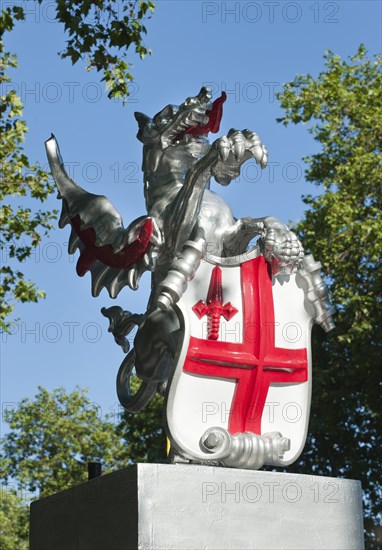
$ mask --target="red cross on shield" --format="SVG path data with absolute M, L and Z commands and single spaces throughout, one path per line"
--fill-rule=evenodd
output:
M 308 347 L 311 319 L 304 309 L 304 294 L 293 277 L 287 277 L 280 282 L 273 280 L 263 255 L 242 263 L 236 269 L 239 279 L 235 286 L 241 285 L 241 296 L 227 292 L 227 269 L 222 268 L 222 274 L 217 279 L 216 268 L 210 268 L 208 294 L 195 291 L 189 298 L 185 297 L 182 312 L 190 318 L 193 324 L 200 322 L 208 325 L 207 335 L 195 335 L 191 329 L 186 345 L 170 387 L 167 414 L 170 437 L 175 445 L 179 439 L 179 448 L 187 449 L 186 441 L 191 440 L 189 434 L 193 431 L 192 416 L 196 419 L 198 412 L 191 398 L 199 402 L 199 410 L 206 402 L 206 398 L 202 396 L 208 380 L 214 381 L 213 388 L 227 385 L 234 388 L 230 398 L 225 428 L 232 434 L 247 432 L 252 432 L 260 435 L 264 433 L 263 422 L 264 407 L 271 387 L 282 393 L 283 397 L 279 404 L 280 414 L 287 415 L 293 402 L 295 407 L 305 408 L 304 417 L 298 420 L 307 424 L 300 429 L 295 449 L 301 449 L 305 441 L 310 399 L 310 386 L 306 384 L 308 380 L 310 353 Z M 224 341 L 222 334 L 218 339 L 211 339 L 210 325 L 206 319 L 207 314 L 213 315 L 220 310 L 219 322 L 224 324 L 224 312 L 227 304 L 239 312 L 228 317 L 235 323 L 240 315 L 241 336 L 239 341 Z M 298 318 L 290 310 L 302 310 L 302 331 L 305 335 L 301 340 L 302 346 L 281 345 L 280 337 L 276 345 L 276 326 L 280 333 L 282 322 L 275 315 L 275 309 L 282 310 L 285 318 Z M 267 431 L 282 431 L 284 437 L 291 437 L 285 430 L 290 427 L 296 432 L 295 418 L 290 417 L 290 422 L 286 421 L 281 429 L 276 425 L 267 426 Z M 203 419 L 198 423 L 199 439 L 206 429 L 217 423 L 216 417 Z M 209 403 L 219 407 L 222 399 L 219 395 L 207 394 Z M 215 291 L 215 302 L 211 299 L 215 280 L 220 284 L 219 292 Z M 206 287 L 206 270 L 199 275 Z M 199 443 L 195 435 L 195 455 L 198 454 Z M 278 403 L 274 400 L 271 405 L 276 408 Z M 186 433 L 182 434 L 182 421 Z M 283 302 L 280 308 L 280 295 Z
M 274 338 L 274 328 L 275 324 L 271 278 L 263 256 L 242 264 L 242 283 L 244 316 L 243 331 L 243 343 L 218 342 L 191 337 L 186 361 L 183 368 L 185 372 L 207 376 L 232 379 L 236 380 L 236 390 L 230 413 L 228 429 L 231 434 L 248 431 L 261 434 L 261 418 L 270 382 L 303 382 L 307 380 L 307 356 L 306 349 L 293 350 L 275 347 Z

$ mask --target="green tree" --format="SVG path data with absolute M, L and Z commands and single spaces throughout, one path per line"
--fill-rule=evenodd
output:
M 25 155 L 23 145 L 27 131 L 26 123 L 22 118 L 23 104 L 13 89 L 1 96 L 1 117 L 0 128 L 2 139 L 0 158 L 1 171 L 0 210 L 0 247 L 11 260 L 1 267 L 0 301 L 0 329 L 9 330 L 9 317 L 13 311 L 15 302 L 36 302 L 46 294 L 25 278 L 24 273 L 14 266 L 28 258 L 33 250 L 52 227 L 51 222 L 55 219 L 57 211 L 42 211 L 32 212 L 32 208 L 15 205 L 16 198 L 22 196 L 44 202 L 54 189 L 48 182 L 48 174 L 42 170 Z M 132 46 L 140 58 L 151 52 L 142 44 L 146 30 L 143 22 L 154 10 L 154 4 L 149 0 L 130 1 L 124 0 L 69 0 L 56 0 L 56 20 L 63 24 L 66 35 L 66 47 L 60 54 L 62 58 L 69 58 L 73 64 L 84 60 L 87 70 L 94 69 L 99 72 L 108 92 L 108 97 L 126 99 L 129 94 L 129 85 L 132 81 L 131 64 L 127 62 L 127 56 Z M 2 9 L 0 19 L 0 88 L 11 82 L 8 71 L 17 67 L 17 57 L 4 49 L 4 34 L 13 30 L 15 22 L 26 19 L 23 4 L 7 6 Z
M 29 519 L 29 509 L 24 501 L 15 491 L 7 489 L 3 486 L 0 486 L 1 495 L 0 496 L 0 548 L 3 550 L 27 550 L 29 547 L 28 527 Z
M 4 411 L 4 420 L 9 424 L 9 431 L 1 441 L 0 466 L 4 485 L 0 487 L 1 492 L 0 513 L 0 549 L 8 550 L 27 548 L 29 518 L 28 501 L 33 497 L 45 496 L 87 481 L 87 463 L 93 461 L 101 462 L 104 474 L 135 462 L 162 461 L 166 460 L 166 440 L 163 429 L 162 414 L 163 398 L 157 395 L 147 409 L 138 415 L 124 414 L 121 421 L 109 415 L 103 417 L 99 407 L 90 401 L 84 390 L 76 389 L 68 394 L 61 388 L 50 391 L 40 387 L 34 399 L 23 399 L 16 407 Z M 138 382 L 133 381 L 133 388 L 137 390 Z
M 122 414 L 121 421 L 118 427 L 118 432 L 125 441 L 127 452 L 129 459 L 135 463 L 142 462 L 163 462 L 167 460 L 166 451 L 166 436 L 164 431 L 163 412 L 164 398 L 157 393 L 146 408 L 138 414 L 134 414 L 125 412 Z M 140 383 L 138 378 L 133 378 L 131 385 L 133 392 L 137 391 Z
M 0 247 L 9 257 L 21 262 L 31 254 L 32 249 L 38 245 L 42 237 L 51 227 L 51 222 L 55 217 L 55 212 L 41 211 L 32 213 L 31 209 L 20 205 L 15 206 L 11 198 L 23 196 L 28 196 L 41 202 L 45 201 L 49 194 L 53 192 L 53 187 L 48 182 L 48 174 L 40 169 L 36 164 L 32 164 L 24 153 L 22 144 L 25 140 L 27 129 L 26 123 L 22 118 L 23 107 L 20 99 L 14 90 L 10 90 L 6 95 L 2 95 L 0 109 L 1 116 L 0 129 L 2 140 L 0 155 L 1 176 L 0 197 Z M 10 264 L 4 263 L 1 267 L 0 304 L 0 327 L 5 330 L 10 324 L 6 321 L 14 307 L 14 301 L 33 302 L 44 296 L 44 292 L 38 290 L 34 283 L 25 280 L 24 274 Z M 17 67 L 17 57 L 4 50 L 3 34 L 14 27 L 14 21 L 25 18 L 21 7 L 13 7 L 2 11 L 0 21 L 0 87 L 11 81 L 6 70 Z
M 327 283 L 337 310 L 335 331 L 327 336 L 320 330 L 314 330 L 313 337 L 314 380 L 310 432 L 306 449 L 294 471 L 360 479 L 364 490 L 365 526 L 369 548 L 378 548 L 378 527 L 382 513 L 382 491 L 378 481 L 381 469 L 380 449 L 382 445 L 381 428 L 381 306 L 382 284 L 380 255 L 382 228 L 381 210 L 382 90 L 381 57 L 371 60 L 362 44 L 356 54 L 346 62 L 330 51 L 325 54 L 325 70 L 315 78 L 310 75 L 297 77 L 285 86 L 279 96 L 285 115 L 277 121 L 285 124 L 309 124 L 309 130 L 320 147 L 318 152 L 304 159 L 307 165 L 306 179 L 318 186 L 318 194 L 303 198 L 309 208 L 296 228 L 305 248 L 324 264 Z
M 86 395 L 86 391 L 77 388 L 69 395 L 61 388 L 50 391 L 41 387 L 33 400 L 23 399 L 15 409 L 5 410 L 4 419 L 9 425 L 10 431 L 3 437 L 0 464 L 4 479 L 16 483 L 18 489 L 36 493 L 40 496 L 46 496 L 87 480 L 87 462 L 96 461 L 102 462 L 104 473 L 128 465 L 128 458 L 126 446 L 116 432 L 115 426 L 108 415 L 102 417 L 102 412 Z
M 143 22 L 155 9 L 154 3 L 150 0 L 76 0 L 56 0 L 56 19 L 63 24 L 68 37 L 65 50 L 60 53 L 62 58 L 69 58 L 74 64 L 86 57 L 87 63 L 87 70 L 95 69 L 103 75 L 101 80 L 105 82 L 109 97 L 121 98 L 125 100 L 129 94 L 129 85 L 133 78 L 131 72 L 132 64 L 127 62 L 127 53 L 130 47 L 134 46 L 135 52 L 142 59 L 152 52 L 143 45 L 143 37 L 147 31 Z

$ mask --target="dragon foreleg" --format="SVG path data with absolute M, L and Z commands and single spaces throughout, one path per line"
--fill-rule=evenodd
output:
M 178 257 L 183 249 L 185 242 L 189 239 L 197 221 L 201 207 L 204 192 L 211 178 L 211 170 L 217 159 L 217 155 L 215 150 L 211 148 L 206 155 L 192 166 L 188 172 L 184 184 L 179 191 L 169 209 L 164 219 L 164 226 L 165 246 L 162 250 L 160 259 L 158 258 L 160 265 L 166 265 L 166 272 L 174 258 Z

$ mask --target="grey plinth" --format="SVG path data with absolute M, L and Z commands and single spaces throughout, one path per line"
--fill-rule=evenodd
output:
M 49 497 L 34 502 L 31 506 L 31 537 L 30 550 L 117 550 L 138 549 L 142 550 L 257 549 L 364 549 L 361 492 L 361 484 L 357 481 L 305 475 L 239 470 L 192 465 L 139 464 L 96 479 Z

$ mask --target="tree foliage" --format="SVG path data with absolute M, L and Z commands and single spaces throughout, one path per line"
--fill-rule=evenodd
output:
M 25 490 L 36 493 L 40 496 L 45 496 L 67 488 L 87 480 L 87 462 L 100 461 L 105 472 L 116 469 L 128 463 L 126 447 L 117 433 L 114 424 L 107 415 L 103 416 L 99 408 L 89 400 L 84 390 L 77 389 L 68 395 L 61 387 L 50 392 L 39 386 L 39 391 L 33 400 L 23 399 L 16 409 L 5 410 L 4 419 L 9 425 L 10 430 L 3 439 L 0 460 L 1 469 L 5 480 L 16 482 L 18 490 Z
M 285 115 L 278 120 L 284 124 L 309 124 L 309 129 L 319 146 L 319 151 L 304 160 L 307 164 L 306 179 L 318 186 L 318 195 L 305 197 L 304 202 L 309 208 L 296 228 L 305 248 L 324 264 L 327 283 L 337 310 L 335 331 L 326 337 L 320 329 L 313 331 L 313 345 L 314 380 L 310 433 L 306 449 L 295 471 L 360 479 L 364 490 L 365 524 L 369 548 L 377 547 L 377 526 L 382 514 L 382 492 L 379 483 L 381 460 L 379 450 L 382 446 L 381 427 L 381 307 L 382 281 L 380 260 L 382 227 L 381 209 L 382 89 L 381 58 L 369 59 L 362 45 L 356 54 L 346 62 L 330 51 L 325 54 L 326 69 L 314 79 L 311 75 L 297 77 L 285 86 L 279 96 Z
M 40 387 L 34 399 L 22 399 L 17 408 L 4 410 L 4 419 L 9 425 L 9 430 L 1 442 L 0 467 L 4 484 L 1 488 L 0 517 L 0 548 L 6 550 L 27 549 L 29 519 L 28 500 L 55 493 L 83 482 L 87 480 L 87 462 L 101 462 L 104 474 L 136 462 L 157 462 L 166 460 L 166 440 L 163 429 L 162 414 L 163 397 L 156 396 L 148 408 L 138 415 L 124 414 L 118 425 L 111 415 L 103 415 L 98 406 L 90 401 L 84 390 L 76 389 L 68 394 L 61 388 L 50 391 Z M 132 386 L 137 390 L 138 382 L 134 381 Z
M 29 522 L 29 508 L 21 497 L 13 490 L 7 490 L 4 486 L 0 486 L 1 495 L 0 496 L 0 548 L 3 550 L 28 550 L 29 546 L 28 526 Z
M 148 406 L 140 414 L 135 414 L 124 412 L 118 428 L 118 432 L 124 439 L 126 443 L 128 456 L 130 460 L 136 463 L 141 462 L 162 462 L 166 460 L 166 437 L 163 426 L 163 410 L 164 400 L 162 396 L 156 394 Z M 137 378 L 133 378 L 131 385 L 133 392 L 137 391 L 140 384 Z
M 131 72 L 132 64 L 127 62 L 127 53 L 130 47 L 134 46 L 136 52 L 142 60 L 150 52 L 143 43 L 143 37 L 147 32 L 143 20 L 154 12 L 155 4 L 150 0 L 129 1 L 113 0 L 78 0 L 74 2 L 70 0 L 56 0 L 57 4 L 56 19 L 64 24 L 64 28 L 68 35 L 66 47 L 60 54 L 62 58 L 69 58 L 74 64 L 81 60 L 87 59 L 87 70 L 95 69 L 103 73 L 102 81 L 104 81 L 108 90 L 108 97 L 113 97 L 125 99 L 129 94 L 129 85 L 133 79 Z
M 40 211 L 32 213 L 30 208 L 22 206 L 15 206 L 11 198 L 27 196 L 43 202 L 54 189 L 48 182 L 48 174 L 44 172 L 35 164 L 31 164 L 23 150 L 23 144 L 27 130 L 26 122 L 22 118 L 23 107 L 20 99 L 14 90 L 10 90 L 6 95 L 2 95 L 0 109 L 1 114 L 0 129 L 2 137 L 2 145 L 0 155 L 1 174 L 0 199 L 0 222 L 1 226 L 0 245 L 4 255 L 22 262 L 40 242 L 43 234 L 51 228 L 51 222 L 56 212 Z M 14 307 L 14 301 L 35 302 L 45 295 L 34 284 L 26 280 L 23 273 L 4 262 L 1 267 L 0 300 L 1 298 L 0 325 L 3 329 L 8 329 L 6 319 L 11 313 Z M 3 9 L 0 20 L 0 86 L 11 81 L 6 71 L 17 66 L 17 57 L 4 49 L 3 34 L 14 27 L 14 21 L 25 18 L 22 8 L 13 6 Z
M 4 331 L 9 329 L 9 317 L 13 311 L 15 302 L 36 302 L 46 295 L 34 283 L 27 281 L 17 262 L 22 262 L 30 256 L 32 251 L 51 228 L 57 212 L 40 210 L 34 213 L 31 208 L 14 204 L 18 197 L 26 197 L 44 202 L 55 188 L 48 182 L 48 174 L 29 160 L 22 147 L 28 128 L 22 117 L 23 105 L 15 90 L 11 90 L 1 97 L 1 118 L 0 127 L 2 138 L 0 157 L 1 173 L 0 246 L 4 256 L 10 259 L 1 266 L 0 302 L 0 326 Z M 96 69 L 101 74 L 110 98 L 121 98 L 125 100 L 129 94 L 129 85 L 132 81 L 131 64 L 126 61 L 130 46 L 135 46 L 135 52 L 142 58 L 149 52 L 142 42 L 146 31 L 143 22 L 154 9 L 154 4 L 149 0 L 132 1 L 122 0 L 75 0 L 56 0 L 56 21 L 63 23 L 66 35 L 66 46 L 60 54 L 62 58 L 69 58 L 74 65 L 81 60 L 87 62 L 87 70 Z M 3 39 L 5 33 L 12 31 L 16 22 L 25 19 L 25 2 L 18 5 L 5 5 L 0 17 L 0 86 L 12 82 L 7 73 L 18 65 L 16 56 L 5 50 Z M 43 0 L 34 0 L 40 4 Z

